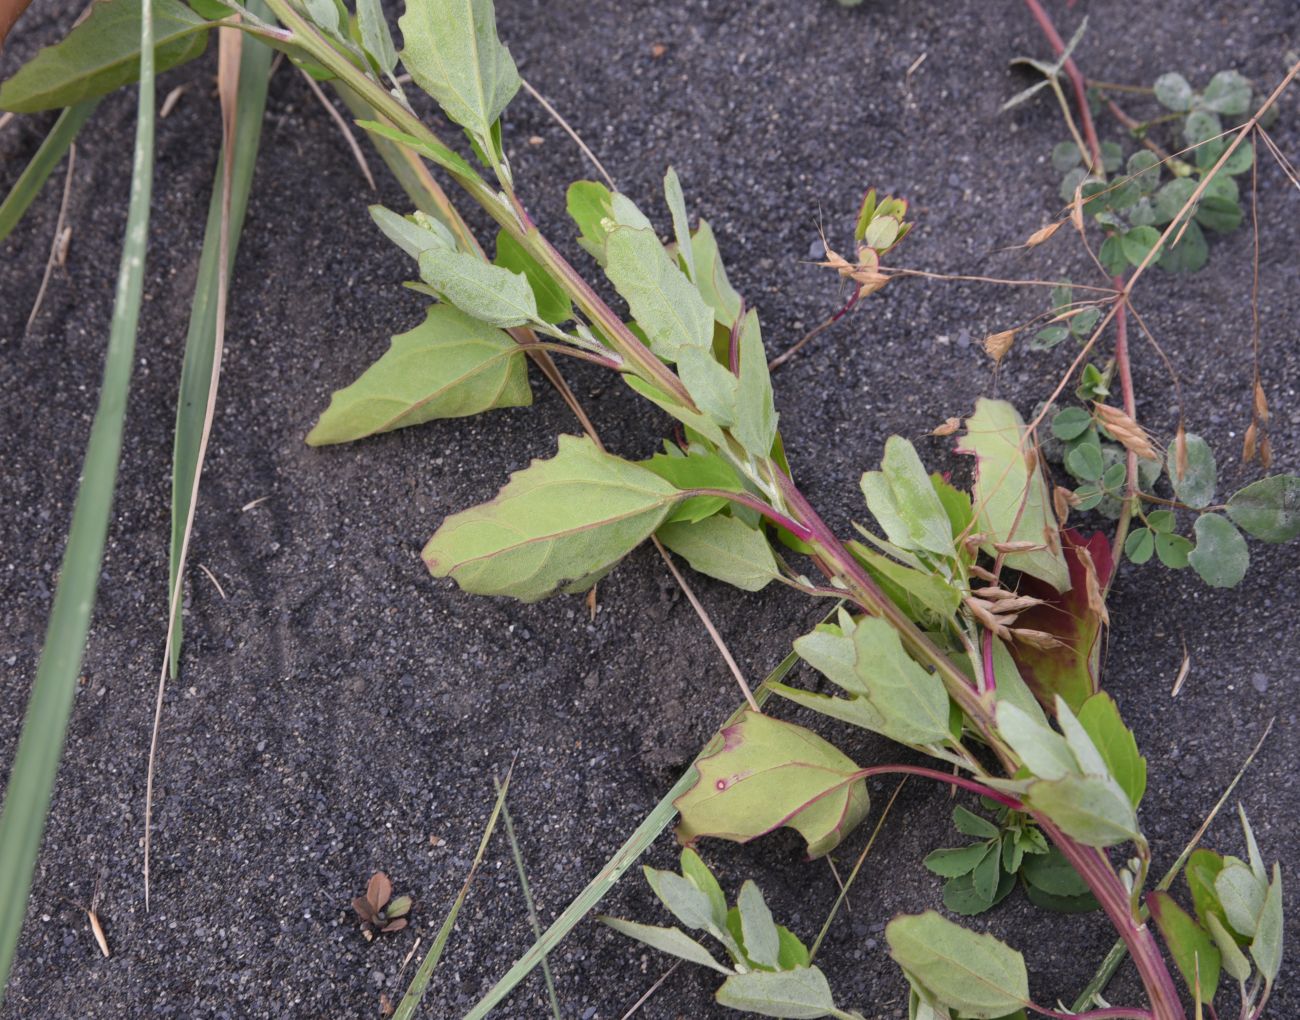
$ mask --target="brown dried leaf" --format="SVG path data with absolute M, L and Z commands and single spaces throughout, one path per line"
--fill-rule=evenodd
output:
M 391 883 L 387 875 L 383 872 L 377 872 L 370 879 L 367 887 L 366 898 L 376 912 L 382 909 L 391 897 L 392 889 Z
M 351 900 L 351 905 L 354 910 L 363 923 L 370 924 L 375 924 L 378 919 L 376 910 L 372 906 L 366 897 L 356 897 Z
M 1022 540 L 1018 541 L 998 542 L 993 544 L 993 548 L 999 553 L 1012 554 L 1024 552 L 1040 551 L 1048 547 L 1043 543 Z
M 107 941 L 106 936 L 96 911 L 92 910 L 87 911 L 89 921 L 93 935 L 98 945 L 103 956 L 106 958 L 110 958 L 110 949 Z
M 1272 464 L 1271 443 L 1267 434 L 1265 434 L 1259 444 L 1259 457 L 1261 465 L 1265 470 L 1270 469 Z
M 389 997 L 386 993 L 380 993 L 380 1012 L 383 1017 L 390 1017 L 395 1013 L 395 1009 L 394 1005 Z
M 1180 422 L 1175 439 L 1175 468 L 1177 475 L 1175 480 L 1181 482 L 1186 475 L 1188 464 L 1187 446 L 1185 429 Z
M 400 918 L 390 922 L 380 929 L 381 933 L 390 933 L 402 930 L 407 926 L 408 922 L 406 918 Z

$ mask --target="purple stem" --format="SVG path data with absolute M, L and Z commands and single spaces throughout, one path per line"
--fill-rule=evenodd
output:
M 801 541 L 808 541 L 814 536 L 810 530 L 751 494 L 728 490 L 709 488 L 695 488 L 682 491 L 688 496 L 715 496 L 745 506 L 756 511 L 792 534 Z
M 742 325 L 746 312 L 746 308 L 742 297 L 739 313 L 730 328 L 729 347 L 729 367 L 732 374 L 738 377 L 740 372 L 740 354 L 739 345 Z
M 971 779 L 961 776 L 921 766 L 895 765 L 871 766 L 860 770 L 857 777 L 863 778 L 883 774 L 902 774 L 922 776 L 966 790 L 988 798 L 1013 810 L 1026 811 L 1025 805 L 1017 799 Z
M 1079 1013 L 1064 1013 L 1053 1010 L 1031 1003 L 1028 1008 L 1043 1015 L 1061 1020 L 1103 1020 L 1103 1018 L 1114 1018 L 1114 1020 L 1153 1020 L 1153 1014 L 1149 1010 L 1133 1007 L 1111 1007 Z
M 980 693 L 988 693 L 996 690 L 996 679 L 993 661 L 993 635 L 991 631 L 985 630 L 983 637 L 983 660 L 984 690 Z

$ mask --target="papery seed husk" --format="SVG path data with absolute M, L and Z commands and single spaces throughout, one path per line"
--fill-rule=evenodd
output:
M 1037 543 L 1030 541 L 1010 541 L 1004 542 L 994 543 L 994 548 L 997 552 L 1002 553 L 1011 554 L 1023 552 L 1040 551 L 1046 548 L 1045 543 Z
M 998 364 L 1013 345 L 1016 329 L 1003 331 L 989 335 L 983 341 L 984 351 Z
M 1074 497 L 1071 491 L 1062 486 L 1056 486 L 1053 491 L 1053 504 L 1056 517 L 1059 525 L 1064 526 L 1067 522 Z
M 945 437 L 953 434 L 958 431 L 961 425 L 961 419 L 958 417 L 951 417 L 946 419 L 943 423 L 931 431 L 930 435 L 937 437 Z
M 1258 432 L 1256 424 L 1253 421 L 1246 430 L 1243 442 L 1243 446 L 1242 459 L 1244 463 L 1250 463 L 1255 459 L 1257 452 L 1257 442 Z
M 1185 429 L 1180 423 L 1175 440 L 1175 467 L 1177 474 L 1176 480 L 1180 481 L 1186 476 L 1188 464 L 1187 446 Z
M 1266 470 L 1270 469 L 1272 462 L 1270 438 L 1265 433 L 1259 444 L 1259 455 L 1261 466 Z
M 972 575 L 991 582 L 997 583 L 999 579 L 997 575 L 983 567 L 978 565 L 973 565 L 968 569 Z
M 1096 403 L 1095 407 L 1098 416 L 1109 432 L 1129 451 L 1144 459 L 1158 460 L 1158 455 L 1145 429 L 1131 416 L 1121 409 L 1102 403 Z
M 985 600 L 1000 600 L 1011 599 L 1016 597 L 1015 593 L 1006 590 L 998 586 L 992 586 L 978 589 L 972 590 L 971 594 L 979 597 Z
M 1084 569 L 1085 577 L 1085 587 L 1089 609 L 1094 612 L 1105 626 L 1110 627 L 1110 619 L 1094 562 L 1088 549 L 1083 546 L 1076 546 L 1076 553 Z
M 1025 243 L 1025 247 L 1033 248 L 1049 240 L 1059 229 L 1065 221 L 1061 220 L 1043 227 L 1031 235 Z
M 1020 612 L 1043 604 L 1044 600 L 1029 596 L 1018 596 L 1011 599 L 1001 601 L 995 605 L 994 612 L 998 614 L 1004 614 L 1012 612 Z
M 1254 387 L 1254 409 L 1256 419 L 1262 423 L 1267 423 L 1269 419 L 1269 409 L 1267 397 L 1263 389 L 1262 384 L 1257 381 Z
M 1050 633 L 1026 628 L 1011 629 L 1011 634 L 1016 640 L 1045 651 L 1061 647 L 1065 647 L 1065 643 Z

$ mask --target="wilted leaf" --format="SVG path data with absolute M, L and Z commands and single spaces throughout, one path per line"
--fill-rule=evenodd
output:
M 0 86 L 0 109 L 23 113 L 66 107 L 107 94 L 139 78 L 141 23 L 141 0 L 102 0 L 89 6 L 89 16 L 70 31 L 63 40 L 40 51 Z M 152 0 L 156 74 L 160 73 L 200 56 L 206 48 L 209 23 L 178 0 Z
M 422 325 L 393 338 L 391 348 L 353 384 L 334 393 L 326 411 L 306 438 L 314 446 L 353 441 L 360 438 L 437 419 L 467 416 L 498 407 L 526 406 L 532 401 L 522 349 L 506 334 L 446 305 L 431 306 Z
M 913 982 L 920 985 L 942 1005 L 959 1010 L 963 1015 L 981 1020 L 995 1020 L 1029 1003 L 1028 977 L 1022 955 L 990 935 L 974 933 L 930 911 L 920 915 L 897 917 L 887 925 L 885 933 L 891 955 Z
M 609 232 L 606 242 L 606 275 L 627 302 L 632 315 L 645 334 L 653 352 L 669 361 L 676 361 L 681 347 L 692 347 L 706 351 L 711 350 L 714 316 L 698 291 L 669 257 L 652 229 L 618 227 Z
M 521 86 L 514 60 L 497 36 L 495 15 L 492 0 L 408 0 L 406 11 L 398 21 L 404 41 L 401 59 L 417 85 L 433 98 L 451 120 L 470 131 L 484 146 L 490 143 L 492 126 Z
M 855 764 L 830 744 L 804 728 L 747 710 L 738 722 L 722 731 L 723 747 L 697 760 L 698 779 L 695 786 L 674 803 L 682 817 L 676 833 L 682 842 L 690 845 L 706 835 L 744 843 L 782 826 L 794 827 L 807 840 L 810 858 L 829 852 L 865 815 L 870 805 L 865 785 Z
M 967 419 L 967 432 L 957 452 L 972 454 L 977 458 L 974 492 L 978 531 L 991 537 L 984 550 L 994 556 L 993 542 L 1025 541 L 1046 546 L 1041 550 L 1011 553 L 1004 558 L 1007 566 L 1045 581 L 1058 591 L 1066 591 L 1070 585 L 1069 572 L 1063 557 L 1052 516 L 1050 495 L 1041 473 L 1030 459 L 1035 453 L 1032 443 L 1020 448 L 1026 427 L 1015 408 L 1007 402 L 980 398 L 974 415 Z
M 526 469 L 516 473 L 492 501 L 448 517 L 425 547 L 423 557 L 435 577 L 453 577 L 464 590 L 480 594 L 512 595 L 524 601 L 535 601 L 558 590 L 582 592 L 658 528 L 681 494 L 670 484 L 644 468 L 600 451 L 590 439 L 561 435 L 557 454 L 549 460 L 536 460 Z
M 1045 583 L 1033 578 L 1021 577 L 1020 594 L 1043 599 L 1043 604 L 1031 607 L 1021 614 L 1016 626 L 1050 634 L 1061 642 L 1060 647 L 1042 648 L 1016 641 L 1010 650 L 1023 679 L 1043 704 L 1051 707 L 1055 695 L 1061 695 L 1076 712 L 1097 689 L 1102 619 L 1094 598 L 1089 598 L 1089 590 L 1104 591 L 1112 570 L 1110 546 L 1104 534 L 1096 533 L 1086 539 L 1077 530 L 1067 529 L 1061 531 L 1063 554 L 1070 580 L 1069 590 L 1060 595 Z

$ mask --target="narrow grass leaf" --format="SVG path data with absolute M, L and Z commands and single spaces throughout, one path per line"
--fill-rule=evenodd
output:
M 0 815 L 0 1000 L 17 944 L 76 687 L 96 593 L 116 481 L 142 295 L 152 181 L 155 114 L 153 20 L 147 11 L 139 21 L 140 83 L 129 207 L 99 404 L 93 422 L 45 642 Z
M 17 225 L 69 148 L 85 122 L 101 101 L 97 98 L 72 105 L 63 111 L 53 125 L 30 162 L 0 205 L 0 242 L 4 241 Z

